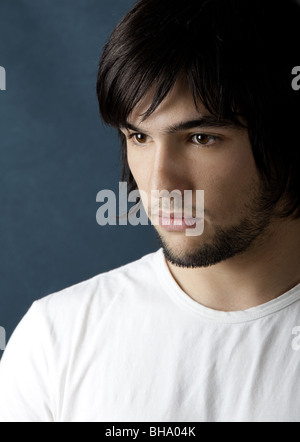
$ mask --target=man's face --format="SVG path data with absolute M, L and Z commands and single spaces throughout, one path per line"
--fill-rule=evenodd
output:
M 148 201 L 142 201 L 149 218 L 153 220 L 153 214 L 150 207 L 152 190 L 166 190 L 170 192 L 178 188 L 184 196 L 184 190 L 193 191 L 193 215 L 196 215 L 196 190 L 205 190 L 204 233 L 200 236 L 186 236 L 185 231 L 175 232 L 166 226 L 155 226 L 160 241 L 168 260 L 176 265 L 189 268 L 204 267 L 216 264 L 248 250 L 255 240 L 262 237 L 263 232 L 270 223 L 272 215 L 266 208 L 267 196 L 258 174 L 250 143 L 247 129 L 232 125 L 216 124 L 213 118 L 203 106 L 196 109 L 192 95 L 187 85 L 183 82 L 178 82 L 175 87 L 154 113 L 143 122 L 143 115 L 148 109 L 153 97 L 151 93 L 139 104 L 129 118 L 128 124 L 137 130 L 122 129 L 127 138 L 128 163 L 139 189 L 147 193 Z M 182 123 L 204 120 L 201 124 L 197 122 L 193 128 Z

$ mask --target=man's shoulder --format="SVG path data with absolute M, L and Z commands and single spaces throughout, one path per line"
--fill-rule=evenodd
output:
M 149 284 L 149 279 L 153 279 L 154 268 L 157 264 L 157 260 L 161 251 L 161 249 L 156 252 L 148 254 L 136 260 L 119 267 L 106 272 L 101 273 L 91 278 L 44 297 L 34 303 L 36 308 L 45 311 L 49 314 L 57 314 L 57 311 L 73 312 L 74 314 L 78 309 L 83 310 L 100 304 L 104 306 L 121 296 L 127 296 L 140 287 Z
M 40 352 L 44 354 L 55 351 L 56 363 L 66 364 L 68 360 L 65 354 L 76 353 L 78 348 L 86 349 L 85 343 L 90 340 L 97 340 L 106 339 L 112 327 L 127 320 L 130 315 L 137 315 L 141 309 L 146 309 L 154 291 L 150 283 L 156 284 L 153 274 L 158 263 L 160 251 L 143 256 L 137 260 L 104 273 L 99 274 L 87 280 L 74 285 L 35 301 L 23 318 L 16 329 L 7 347 L 6 356 L 11 354 L 10 358 L 18 358 L 19 349 L 24 347 L 26 351 L 36 354 Z M 90 349 L 92 353 L 95 347 L 91 345 Z M 129 321 L 132 325 L 135 321 Z

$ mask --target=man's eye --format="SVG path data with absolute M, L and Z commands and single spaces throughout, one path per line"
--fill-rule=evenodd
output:
M 138 144 L 146 144 L 148 140 L 148 136 L 144 134 L 140 133 L 134 133 L 136 134 L 131 134 L 129 137 L 129 139 L 131 139 Z
M 196 134 L 191 138 L 193 143 L 197 145 L 203 145 L 205 146 L 211 144 L 216 141 L 216 137 L 210 135 L 202 134 Z

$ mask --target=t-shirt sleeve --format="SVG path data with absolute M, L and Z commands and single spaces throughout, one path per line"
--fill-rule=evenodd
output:
M 50 422 L 54 421 L 53 410 L 52 388 L 53 384 L 52 379 L 52 352 L 50 331 L 45 318 L 39 307 L 39 303 L 36 301 L 17 327 L 8 344 L 0 363 L 0 422 Z

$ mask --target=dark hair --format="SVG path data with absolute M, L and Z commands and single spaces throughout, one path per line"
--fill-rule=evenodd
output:
M 104 49 L 98 73 L 97 90 L 101 115 L 106 123 L 119 129 L 121 139 L 123 168 L 122 181 L 127 180 L 130 191 L 138 188 L 127 163 L 126 140 L 120 128 L 125 127 L 129 115 L 154 84 L 156 88 L 152 104 L 145 115 L 145 119 L 151 115 L 168 94 L 180 76 L 184 73 L 197 105 L 200 100 L 211 114 L 241 126 L 241 116 L 246 120 L 255 161 L 262 178 L 272 192 L 274 205 L 284 196 L 287 202 L 282 216 L 300 217 L 300 168 L 298 138 L 298 127 L 300 123 L 300 93 L 292 89 L 292 69 L 300 64 L 300 8 L 296 1 L 290 0 L 140 0 L 116 27 Z

